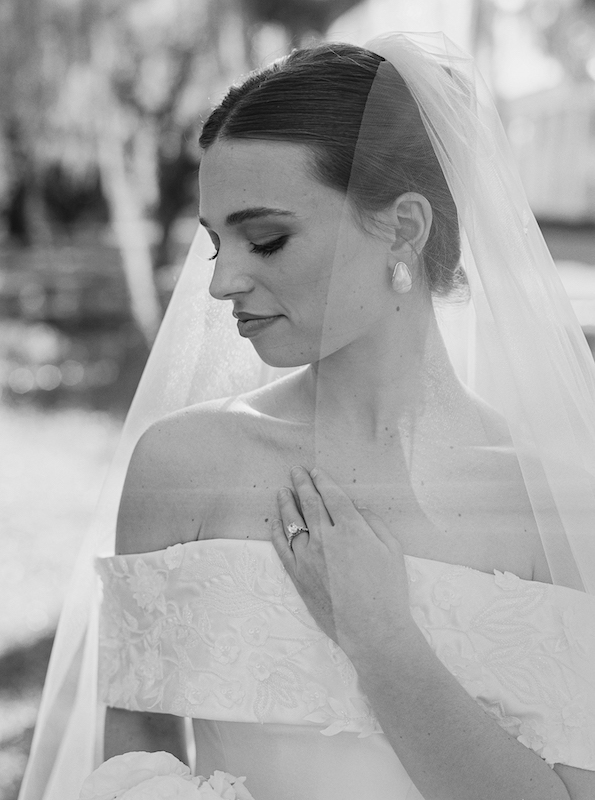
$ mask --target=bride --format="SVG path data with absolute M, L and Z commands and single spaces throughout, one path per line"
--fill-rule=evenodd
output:
M 593 555 L 593 369 L 513 170 L 497 119 L 466 58 L 427 39 L 391 34 L 362 47 L 328 44 L 300 51 L 234 86 L 209 118 L 201 134 L 200 217 L 215 249 L 209 292 L 237 321 L 237 353 L 247 339 L 260 360 L 283 375 L 254 389 L 183 407 L 148 426 L 135 447 L 120 502 L 115 555 L 98 560 L 104 595 L 100 636 L 100 693 L 106 706 L 105 757 L 132 750 L 169 750 L 207 776 L 217 768 L 243 775 L 256 800 L 344 799 L 423 800 L 587 800 L 595 795 L 595 659 Z M 200 373 L 207 382 L 217 369 L 235 370 L 224 351 Z M 191 758 L 184 718 L 191 718 L 195 753 Z M 204 266 L 191 258 L 186 271 Z

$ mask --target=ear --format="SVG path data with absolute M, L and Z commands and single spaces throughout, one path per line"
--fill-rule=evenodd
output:
M 430 233 L 433 219 L 432 207 L 427 199 L 419 193 L 409 192 L 398 197 L 388 212 L 390 217 L 390 226 L 394 236 L 390 249 L 392 258 L 396 261 L 402 260 L 409 265 L 419 260 Z

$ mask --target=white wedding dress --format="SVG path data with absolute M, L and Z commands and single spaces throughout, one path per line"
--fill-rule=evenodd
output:
M 421 796 L 393 752 L 359 686 L 354 667 L 339 647 L 317 628 L 269 542 L 215 539 L 180 544 L 158 552 L 98 559 L 97 564 L 104 588 L 100 638 L 100 692 L 108 706 L 175 714 L 193 718 L 197 752 L 196 772 L 208 776 L 216 768 L 247 777 L 246 785 L 257 800 L 418 800 Z M 557 762 L 595 771 L 595 598 L 575 590 L 521 579 L 510 573 L 487 574 L 470 568 L 406 556 L 412 612 L 416 622 L 441 661 L 495 721 L 552 765 Z

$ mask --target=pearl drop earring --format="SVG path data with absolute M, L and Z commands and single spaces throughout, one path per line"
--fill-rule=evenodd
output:
M 394 291 L 403 294 L 409 292 L 412 286 L 412 276 L 410 270 L 405 262 L 399 261 L 395 266 L 393 270 L 391 282 Z

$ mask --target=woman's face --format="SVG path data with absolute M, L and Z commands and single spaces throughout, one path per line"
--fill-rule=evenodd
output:
M 203 156 L 200 169 L 200 215 L 218 253 L 210 289 L 214 298 L 232 301 L 240 335 L 248 337 L 264 362 L 276 366 L 296 366 L 313 362 L 372 334 L 387 316 L 394 315 L 395 295 L 390 290 L 390 243 L 366 231 L 354 219 L 343 194 L 319 183 L 308 173 L 309 150 L 299 145 L 272 142 L 231 140 L 214 143 Z

